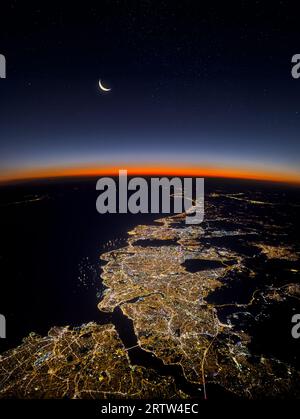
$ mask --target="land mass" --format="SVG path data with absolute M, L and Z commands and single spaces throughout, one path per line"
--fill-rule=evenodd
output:
M 299 270 L 299 250 L 286 239 L 286 224 L 270 220 L 270 216 L 255 215 L 256 208 L 275 207 L 272 203 L 262 202 L 261 197 L 248 199 L 240 194 L 230 196 L 214 193 L 207 205 L 205 224 L 185 226 L 184 214 L 160 219 L 151 225 L 139 225 L 129 232 L 126 245 L 100 255 L 105 264 L 101 275 L 105 290 L 98 306 L 100 311 L 110 313 L 120 310 L 132 323 L 138 348 L 161 362 L 162 366 L 178 368 L 181 372 L 184 381 L 198 390 L 201 398 L 210 398 L 210 385 L 216 385 L 237 397 L 248 398 L 300 397 L 300 376 L 297 360 L 286 359 L 256 347 L 254 333 L 258 324 L 269 315 L 270 309 L 284 302 L 299 302 L 300 288 L 295 275 Z M 77 328 L 53 327 L 45 338 L 32 333 L 18 348 L 10 350 L 0 356 L 0 397 L 35 398 L 184 398 L 192 395 L 179 386 L 170 369 L 166 371 L 137 364 L 130 355 L 133 348 L 126 347 L 114 325 L 110 323 L 103 325 L 89 323 Z M 248 206 L 248 215 L 235 215 L 233 222 L 228 215 L 228 206 L 225 213 L 224 199 Z M 286 273 L 284 281 L 279 281 L 275 271 Z M 224 206 L 216 206 L 220 201 Z

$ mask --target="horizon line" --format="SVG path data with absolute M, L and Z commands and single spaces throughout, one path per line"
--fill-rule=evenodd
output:
M 118 176 L 120 170 L 127 170 L 128 176 L 164 176 L 226 178 L 287 183 L 300 185 L 300 174 L 296 173 L 287 173 L 285 174 L 268 170 L 252 170 L 241 168 L 217 167 L 210 165 L 205 166 L 185 165 L 157 165 L 153 165 L 147 164 L 143 165 L 123 164 L 113 165 L 101 164 L 102 168 L 91 166 L 50 167 L 19 171 L 6 175 L 0 176 L 0 182 L 1 184 L 19 181 L 46 179 L 55 178 L 78 177 Z

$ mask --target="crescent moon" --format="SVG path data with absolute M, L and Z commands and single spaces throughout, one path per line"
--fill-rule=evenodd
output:
M 111 88 L 108 88 L 103 85 L 100 79 L 99 81 L 99 86 L 102 91 L 107 92 L 111 91 Z

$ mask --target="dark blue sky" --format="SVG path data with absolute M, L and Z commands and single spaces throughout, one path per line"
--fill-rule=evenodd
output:
M 291 57 L 299 51 L 300 32 L 296 12 L 290 2 L 273 2 L 272 11 L 266 2 L 256 2 L 248 7 L 245 2 L 225 2 L 171 1 L 153 2 L 149 1 L 106 1 L 71 7 L 52 2 L 48 7 L 46 3 L 14 1 L 3 7 L 4 24 L 1 28 L 0 52 L 7 58 L 7 79 L 0 80 L 1 133 L 0 146 L 0 177 L 24 169 L 49 166 L 111 162 L 148 162 L 154 164 L 159 161 L 168 163 L 232 165 L 300 173 L 300 81 L 291 77 Z M 97 85 L 99 77 L 113 89 L 110 93 L 102 95 Z

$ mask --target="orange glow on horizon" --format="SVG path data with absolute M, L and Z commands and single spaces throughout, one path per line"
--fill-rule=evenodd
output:
M 134 165 L 130 164 L 106 165 L 101 164 L 101 168 L 94 166 L 51 167 L 28 170 L 17 171 L 3 175 L 0 174 L 0 182 L 4 183 L 13 181 L 24 180 L 28 180 L 65 177 L 85 177 L 108 176 L 117 176 L 120 169 L 127 170 L 129 176 L 169 176 L 192 177 L 208 177 L 231 178 L 255 180 L 259 180 L 300 184 L 300 173 L 294 172 L 286 173 L 282 173 L 269 170 L 261 170 L 240 168 L 236 168 L 208 166 L 199 166 L 192 165 L 188 166 L 178 165 Z

